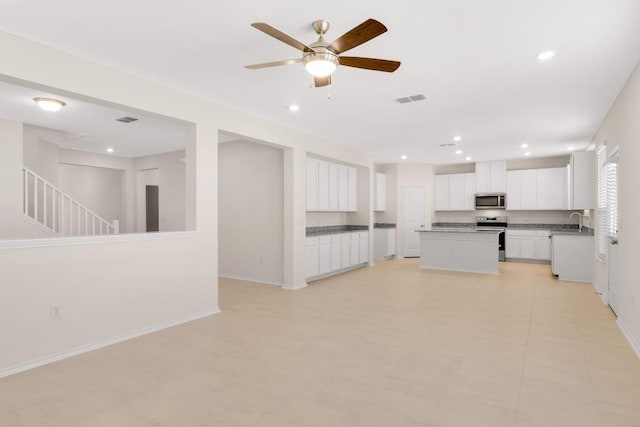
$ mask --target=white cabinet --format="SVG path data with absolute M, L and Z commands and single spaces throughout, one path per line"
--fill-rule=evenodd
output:
M 331 236 L 331 271 L 336 271 L 342 268 L 342 234 L 336 234 Z
M 329 176 L 329 211 L 337 211 L 339 206 L 338 200 L 339 186 L 339 166 L 336 164 L 330 163 L 328 164 Z
M 338 181 L 339 185 L 338 192 L 338 211 L 348 211 L 348 192 L 349 188 L 348 181 L 348 166 L 339 165 L 339 176 Z
M 374 258 L 380 259 L 390 257 L 396 254 L 396 228 L 375 228 L 374 231 Z
M 464 202 L 463 209 L 471 211 L 475 210 L 475 204 L 476 182 L 475 173 L 463 173 L 464 179 Z
M 368 230 L 363 232 L 359 232 L 359 263 L 367 263 L 369 257 Z
M 546 168 L 544 169 L 536 169 L 536 209 L 541 210 L 562 210 L 568 208 L 567 185 L 567 168 Z
M 307 278 L 319 275 L 319 237 L 306 237 L 306 276 Z
M 331 252 L 331 238 L 330 234 L 325 236 L 321 236 L 318 238 L 319 242 L 319 252 L 318 273 L 320 275 L 329 273 L 331 270 L 332 261 Z
M 357 211 L 358 199 L 358 173 L 357 169 L 352 167 L 348 167 L 348 197 L 347 210 L 353 212 Z
M 329 210 L 329 166 L 328 162 L 324 161 L 318 161 L 318 210 L 323 211 Z
M 531 170 L 522 170 L 508 171 L 507 174 L 506 201 L 508 210 L 536 210 L 536 170 Z
M 476 163 L 475 178 L 476 176 L 476 193 L 502 193 L 506 192 L 506 161 L 493 161 L 491 162 L 480 162 Z
M 505 238 L 506 252 L 506 257 L 510 259 L 521 259 L 547 261 L 551 260 L 550 253 L 550 242 L 548 230 L 511 230 L 507 229 Z
M 350 266 L 350 258 L 351 254 L 350 250 L 351 244 L 350 233 L 340 233 L 341 239 L 341 268 L 346 268 Z
M 308 157 L 306 160 L 306 211 L 357 211 L 358 205 L 358 169 L 321 160 Z
M 569 193 L 569 209 L 595 209 L 595 179 L 595 155 L 594 151 L 585 151 L 583 152 L 573 152 L 571 156 L 569 172 L 570 173 L 569 184 L 570 188 Z
M 453 174 L 436 175 L 434 182 L 434 209 L 437 211 L 454 211 L 475 210 L 475 205 L 474 197 L 475 193 L 475 174 L 471 173 Z
M 306 279 L 314 279 L 327 276 L 344 269 L 368 263 L 369 257 L 369 231 L 357 231 L 347 233 L 333 234 L 318 236 L 311 236 L 306 238 Z
M 318 210 L 319 202 L 319 163 L 318 159 L 308 158 L 306 160 L 306 210 Z
M 552 272 L 561 280 L 592 282 L 593 278 L 593 264 L 594 236 L 566 235 L 552 235 Z
M 360 262 L 359 258 L 360 256 L 359 233 L 350 233 L 350 237 L 351 241 L 350 246 L 350 266 L 354 266 Z
M 375 173 L 375 190 L 374 211 L 385 211 L 386 207 L 386 175 L 382 173 Z

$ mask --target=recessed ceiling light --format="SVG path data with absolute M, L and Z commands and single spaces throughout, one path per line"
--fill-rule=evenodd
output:
M 466 161 L 471 161 L 472 159 L 472 157 L 468 156 L 466 157 Z
M 568 149 L 570 151 L 574 151 L 575 148 L 573 146 L 569 146 Z
M 555 51 L 553 50 L 549 50 L 541 52 L 537 55 L 537 59 L 541 61 L 546 61 L 554 57 L 555 55 Z
M 522 145 L 521 143 L 521 148 L 527 148 L 528 146 L 528 144 L 527 143 L 523 143 Z
M 401 154 L 401 159 L 404 160 L 408 159 L 407 158 L 407 155 L 403 154 L 402 156 Z
M 63 101 L 51 98 L 38 97 L 33 99 L 42 110 L 49 112 L 54 112 L 59 110 L 66 105 Z
M 462 154 L 462 150 L 456 150 L 455 154 L 460 155 L 458 154 Z
M 288 107 L 290 112 L 296 112 L 300 110 L 300 106 L 296 104 L 292 104 Z
M 109 153 L 113 153 L 115 151 L 114 148 L 110 147 L 109 147 L 105 150 Z
M 462 139 L 461 136 L 455 136 L 454 135 L 453 140 L 457 142 L 461 140 Z
M 525 156 L 529 156 L 532 154 L 529 152 L 525 152 L 524 154 Z

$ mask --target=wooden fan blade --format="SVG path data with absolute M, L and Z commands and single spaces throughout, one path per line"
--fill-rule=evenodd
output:
M 299 59 L 294 59 L 278 61 L 263 63 L 258 64 L 246 65 L 245 68 L 250 69 L 258 69 L 271 67 L 285 65 L 289 65 L 302 62 L 302 58 L 297 58 Z
M 339 64 L 352 67 L 372 70 L 379 71 L 389 72 L 393 72 L 397 70 L 401 64 L 401 62 L 395 61 L 372 58 L 355 57 L 351 57 L 339 56 Z
M 331 75 L 330 75 L 326 77 L 314 77 L 314 84 L 316 88 L 329 85 L 331 84 Z
M 337 54 L 341 53 L 356 47 L 380 35 L 387 31 L 387 28 L 381 23 L 373 19 L 368 19 L 332 42 L 327 48 Z
M 288 35 L 265 23 L 252 23 L 251 26 L 279 40 L 284 43 L 304 52 L 313 52 L 312 48 Z

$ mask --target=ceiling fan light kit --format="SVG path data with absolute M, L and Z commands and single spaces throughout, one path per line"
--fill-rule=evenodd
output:
M 250 69 L 257 69 L 283 65 L 288 65 L 302 62 L 305 68 L 314 78 L 314 87 L 326 86 L 331 84 L 331 75 L 339 65 L 378 71 L 393 72 L 400 66 L 401 62 L 372 58 L 350 57 L 340 57 L 341 53 L 354 48 L 370 40 L 387 31 L 386 27 L 381 23 L 373 19 L 369 19 L 328 44 L 323 37 L 330 27 L 329 22 L 322 20 L 314 21 L 312 25 L 319 37 L 317 41 L 309 45 L 303 43 L 265 23 L 256 23 L 250 24 L 255 28 L 303 52 L 302 58 L 249 65 L 244 67 Z

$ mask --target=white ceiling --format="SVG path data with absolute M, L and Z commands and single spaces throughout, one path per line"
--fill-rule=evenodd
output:
M 334 142 L 369 151 L 379 162 L 396 162 L 404 152 L 410 162 L 459 163 L 469 154 L 474 161 L 523 157 L 522 143 L 527 141 L 532 157 L 566 154 L 570 145 L 584 149 L 640 57 L 640 0 L 529 0 L 349 1 L 325 0 L 318 2 L 300 0 L 215 2 L 200 0 L 173 2 L 112 0 L 108 2 L 14 0 L 4 2 L 0 22 L 1 30 L 102 63 L 213 101 L 294 127 Z M 331 88 L 310 88 L 311 79 L 300 64 L 260 70 L 244 70 L 243 65 L 299 57 L 296 50 L 250 27 L 251 22 L 266 22 L 304 42 L 311 43 L 316 38 L 310 24 L 317 19 L 326 19 L 332 24 L 327 37 L 328 42 L 370 17 L 383 22 L 390 31 L 347 53 L 351 56 L 366 56 L 403 61 L 399 70 L 392 74 L 338 67 Z M 422 93 L 428 100 L 399 106 L 392 99 Z M 461 135 L 461 155 L 453 154 L 456 147 L 440 148 L 440 144 L 449 143 L 454 135 Z M 556 57 L 543 64 L 535 56 L 545 49 L 556 49 Z M 302 106 L 295 115 L 286 108 L 292 102 Z

